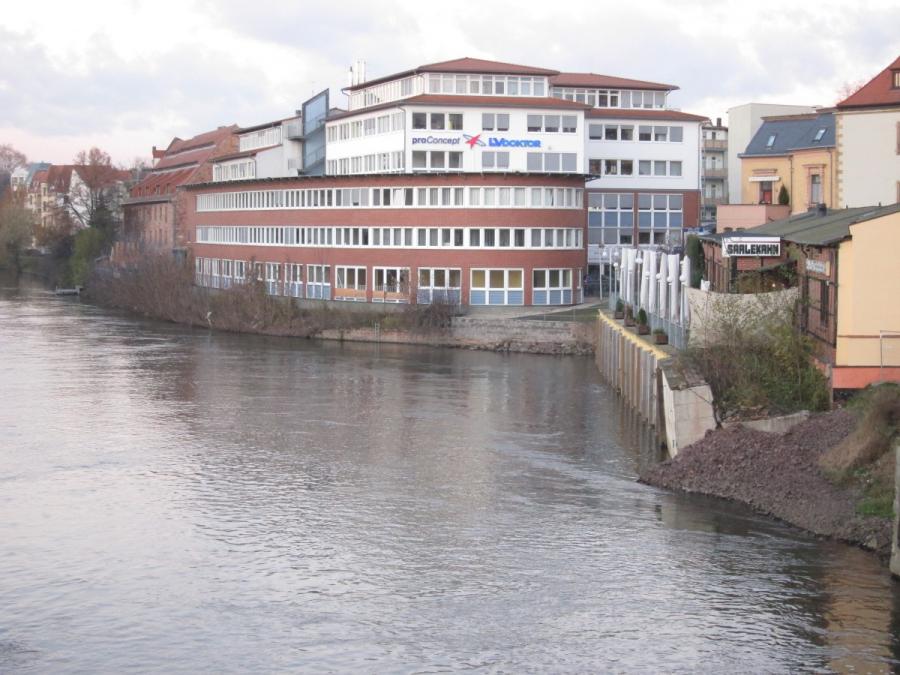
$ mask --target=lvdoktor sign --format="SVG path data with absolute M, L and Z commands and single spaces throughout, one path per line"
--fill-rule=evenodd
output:
M 779 257 L 781 252 L 781 240 L 777 237 L 723 237 L 722 242 L 722 253 L 723 257 Z

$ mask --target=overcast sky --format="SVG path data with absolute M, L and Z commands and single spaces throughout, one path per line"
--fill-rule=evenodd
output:
M 426 0 L 379 0 L 320 2 L 292 0 L 176 0 L 100 2 L 45 1 L 7 3 L 0 18 L 0 143 L 11 143 L 32 159 L 67 164 L 79 150 L 95 145 L 111 153 L 115 162 L 129 164 L 137 157 L 149 158 L 151 146 L 166 147 L 174 135 L 184 138 L 225 124 L 250 125 L 290 115 L 312 93 L 331 86 L 333 103 L 343 107 L 348 66 L 356 59 L 366 60 L 369 79 L 422 64 L 470 56 L 571 71 L 585 71 L 676 84 L 682 88 L 671 99 L 672 105 L 692 113 L 724 117 L 728 107 L 751 101 L 832 106 L 842 85 L 870 79 L 900 54 L 900 4 L 899 0 L 739 2 L 719 0 L 661 0 L 564 2 L 516 0 L 433 3 Z

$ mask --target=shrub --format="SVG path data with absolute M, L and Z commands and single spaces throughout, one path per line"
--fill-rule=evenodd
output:
M 789 194 L 785 185 L 782 183 L 778 196 L 778 205 L 789 205 L 790 201 Z
M 617 312 L 623 312 L 624 310 L 624 304 L 621 299 L 620 299 L 616 301 L 615 310 Z
M 648 324 L 648 318 L 646 313 L 644 309 L 640 308 L 637 315 L 637 320 L 636 318 L 638 324 L 644 326 Z
M 705 273 L 705 260 L 702 249 L 702 244 L 699 238 L 695 235 L 689 235 L 686 240 L 685 251 L 691 262 L 691 278 L 690 283 L 692 288 L 699 288 L 702 279 Z

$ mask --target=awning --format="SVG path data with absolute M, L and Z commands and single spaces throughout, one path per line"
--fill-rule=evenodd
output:
M 775 182 L 780 181 L 780 176 L 776 175 L 765 175 L 761 176 L 753 176 L 749 177 L 749 182 Z

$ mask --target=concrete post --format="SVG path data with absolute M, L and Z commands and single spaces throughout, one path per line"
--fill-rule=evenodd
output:
M 900 534 L 900 438 L 894 443 L 895 463 L 895 485 L 894 504 L 893 508 L 894 512 L 894 518 L 892 532 L 892 548 L 890 562 L 890 571 L 896 577 L 900 577 L 900 542 L 898 542 L 898 534 Z

